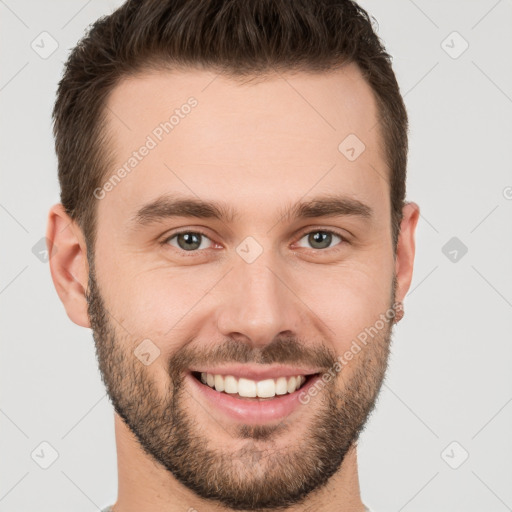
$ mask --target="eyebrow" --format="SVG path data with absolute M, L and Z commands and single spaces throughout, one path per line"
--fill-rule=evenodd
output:
M 239 218 L 239 214 L 230 204 L 220 201 L 203 200 L 193 197 L 176 196 L 166 194 L 142 206 L 131 219 L 135 226 L 142 226 L 176 217 L 185 217 L 203 219 L 215 219 L 226 223 L 230 223 Z M 294 219 L 304 219 L 322 217 L 332 217 L 355 216 L 370 222 L 374 214 L 371 207 L 357 199 L 346 196 L 333 194 L 316 197 L 310 200 L 283 206 L 279 209 L 277 217 L 278 221 Z

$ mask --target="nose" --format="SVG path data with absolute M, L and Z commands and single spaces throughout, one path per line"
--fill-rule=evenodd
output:
M 291 278 L 284 265 L 279 265 L 276 258 L 268 251 L 261 254 L 256 261 L 248 263 L 241 258 L 235 258 L 234 267 L 223 280 L 222 297 L 217 312 L 217 326 L 222 335 L 234 338 L 244 337 L 249 345 L 255 347 L 267 345 L 278 335 L 297 335 L 300 331 L 300 324 L 304 316 L 302 311 L 306 306 L 294 293 L 290 284 Z

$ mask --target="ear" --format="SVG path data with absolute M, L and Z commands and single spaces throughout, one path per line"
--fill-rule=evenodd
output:
M 413 202 L 407 202 L 403 208 L 403 215 L 397 247 L 395 262 L 395 271 L 397 280 L 396 301 L 403 301 L 410 287 L 412 279 L 415 251 L 415 231 L 420 213 L 419 206 Z
M 83 327 L 90 327 L 87 311 L 87 302 L 85 296 L 88 280 L 89 271 L 87 257 L 86 244 L 81 230 L 74 220 L 67 214 L 62 204 L 56 204 L 49 211 L 46 235 L 51 275 L 58 295 L 64 306 L 69 317 L 74 323 Z

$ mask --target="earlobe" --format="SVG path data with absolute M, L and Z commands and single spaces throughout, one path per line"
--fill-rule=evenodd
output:
M 90 327 L 87 311 L 87 303 L 85 295 L 88 281 L 88 268 L 86 244 L 81 230 L 74 220 L 67 214 L 62 204 L 56 204 L 49 210 L 46 235 L 48 248 L 50 268 L 53 283 L 70 319 L 79 326 Z
M 420 212 L 419 206 L 413 202 L 407 202 L 403 209 L 403 215 L 397 249 L 395 265 L 395 270 L 397 281 L 397 287 L 395 301 L 402 303 L 408 291 L 412 280 L 415 252 L 415 232 Z

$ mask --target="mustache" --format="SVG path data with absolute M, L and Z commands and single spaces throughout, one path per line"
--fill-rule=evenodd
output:
M 307 343 L 292 336 L 278 336 L 272 342 L 262 347 L 255 347 L 246 342 L 231 338 L 227 338 L 219 344 L 205 349 L 190 344 L 185 346 L 169 359 L 169 374 L 177 377 L 193 365 L 212 365 L 230 363 L 249 364 L 289 364 L 318 367 L 326 371 L 334 365 L 337 360 L 337 356 L 335 352 L 324 344 L 317 344 Z

